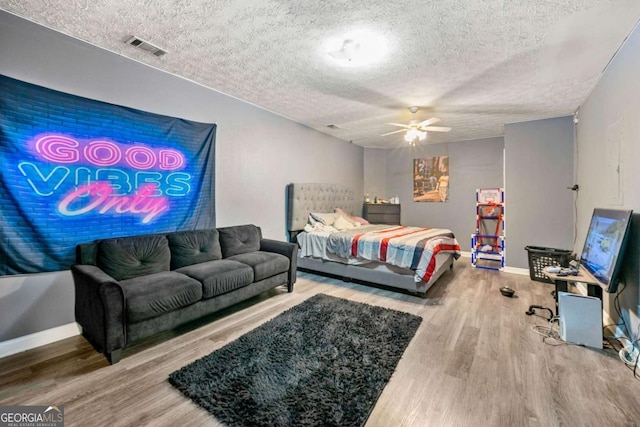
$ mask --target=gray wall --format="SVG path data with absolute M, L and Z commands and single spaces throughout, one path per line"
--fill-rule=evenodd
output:
M 406 225 L 445 228 L 451 229 L 455 234 L 463 251 L 470 251 L 470 236 L 475 230 L 475 192 L 477 188 L 490 187 L 503 187 L 503 137 L 482 139 L 439 144 L 429 144 L 416 147 L 409 147 L 387 150 L 386 165 L 386 190 L 389 196 L 398 195 L 402 206 L 401 222 Z M 449 156 L 450 179 L 449 184 L 449 202 L 443 203 L 413 202 L 413 159 L 426 158 L 435 156 Z M 365 171 L 370 165 L 365 164 Z
M 573 185 L 573 169 L 574 131 L 572 117 L 557 118 L 505 125 L 505 157 L 506 245 L 506 264 L 511 267 L 528 268 L 528 257 L 524 247 L 528 245 L 567 249 L 571 249 L 573 245 L 573 192 L 566 188 Z
M 386 180 L 386 167 L 387 149 L 371 148 L 364 148 L 364 192 L 369 194 L 371 201 L 376 197 L 388 198 L 396 195 L 387 193 Z M 357 195 L 356 196 L 356 200 L 358 200 Z
M 73 94 L 162 114 L 203 122 L 216 122 L 218 126 L 216 146 L 216 201 L 218 226 L 248 223 L 260 225 L 266 237 L 285 240 L 285 185 L 291 182 L 335 182 L 352 186 L 356 194 L 363 194 L 363 149 L 323 134 L 274 114 L 220 93 L 103 50 L 0 11 L 0 73 L 14 78 Z M 73 322 L 73 287 L 69 271 L 50 274 L 6 277 L 0 278 L 0 341 Z
M 636 29 L 616 56 L 600 81 L 579 111 L 580 120 L 577 126 L 577 181 L 580 186 L 577 221 L 578 236 L 574 250 L 581 250 L 594 207 L 621 209 L 631 209 L 635 211 L 630 244 L 623 264 L 623 279 L 628 287 L 620 295 L 621 310 L 633 337 L 637 339 L 638 317 L 640 310 L 640 294 L 639 290 L 640 266 L 640 211 L 640 87 L 638 80 L 640 73 L 640 30 Z M 605 295 L 604 307 L 610 316 L 617 320 L 616 312 L 613 306 L 613 295 Z

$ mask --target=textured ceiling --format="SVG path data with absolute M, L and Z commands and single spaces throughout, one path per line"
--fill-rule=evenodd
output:
M 0 8 L 122 55 L 184 77 L 269 110 L 326 133 L 363 146 L 389 148 L 403 145 L 402 133 L 383 137 L 378 135 L 395 130 L 388 122 L 408 122 L 412 116 L 406 108 L 414 104 L 422 107 L 415 117 L 420 120 L 435 116 L 443 120 L 438 125 L 454 128 L 449 134 L 430 133 L 426 143 L 441 142 L 500 136 L 504 134 L 504 124 L 572 114 L 593 88 L 606 65 L 640 17 L 640 0 L 407 0 L 403 1 L 363 0 L 314 1 L 306 0 L 0 0 Z M 324 52 L 327 38 L 344 38 L 352 30 L 370 30 L 386 38 L 387 56 L 371 66 L 343 66 Z M 122 43 L 134 34 L 171 52 L 160 59 Z M 340 129 L 328 129 L 330 123 Z

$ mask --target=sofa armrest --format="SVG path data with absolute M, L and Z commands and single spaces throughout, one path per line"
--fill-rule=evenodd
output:
M 75 311 L 76 321 L 83 327 L 83 335 L 92 342 L 92 344 L 107 354 L 124 347 L 126 343 L 126 323 L 124 293 L 119 283 L 113 278 L 96 266 L 76 264 L 71 269 L 74 281 L 75 293 Z
M 260 240 L 260 249 L 261 251 L 277 253 L 286 256 L 290 261 L 290 266 L 288 276 L 288 289 L 290 293 L 293 289 L 293 286 L 297 278 L 296 274 L 297 272 L 297 256 L 298 248 L 297 244 L 269 239 L 263 239 Z

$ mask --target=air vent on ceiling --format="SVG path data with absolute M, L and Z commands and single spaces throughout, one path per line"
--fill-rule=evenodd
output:
M 131 36 L 125 43 L 126 43 L 155 56 L 160 57 L 164 55 L 168 52 L 146 41 L 135 36 Z

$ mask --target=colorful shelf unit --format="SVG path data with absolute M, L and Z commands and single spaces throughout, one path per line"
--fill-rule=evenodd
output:
M 471 235 L 471 262 L 473 267 L 494 270 L 503 270 L 505 265 L 505 208 L 504 189 L 500 188 L 485 188 L 476 190 L 476 226 L 475 233 Z

